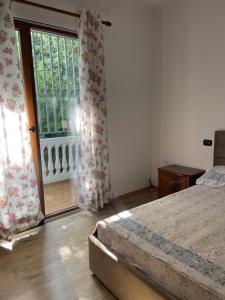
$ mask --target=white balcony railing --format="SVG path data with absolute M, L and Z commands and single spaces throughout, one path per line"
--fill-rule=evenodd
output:
M 66 180 L 72 178 L 74 174 L 78 167 L 79 154 L 80 140 L 79 136 L 67 136 L 69 137 L 64 137 L 50 138 L 40 139 L 41 154 L 42 164 L 42 168 L 43 180 L 44 184 Z

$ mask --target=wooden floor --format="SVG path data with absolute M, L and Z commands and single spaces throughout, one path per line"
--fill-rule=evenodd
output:
M 67 181 L 63 181 L 44 185 L 44 192 L 45 210 L 46 214 L 48 214 L 56 212 L 73 206 L 78 205 L 79 197 L 79 193 L 78 195 L 77 188 L 73 180 L 65 180 Z
M 88 266 L 88 236 L 92 231 L 97 221 L 121 211 L 140 205 L 158 198 L 155 190 L 145 190 L 139 192 L 115 201 L 98 214 L 94 214 L 84 211 L 57 219 L 49 222 L 44 226 L 39 234 L 16 242 L 12 251 L 0 248 L 0 299 L 8 300 L 40 300 L 56 299 L 65 300 L 69 300 L 73 299 L 80 300 L 110 300 L 115 299 L 110 293 L 90 272 Z

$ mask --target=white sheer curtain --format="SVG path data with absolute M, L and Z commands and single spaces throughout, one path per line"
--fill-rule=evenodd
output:
M 26 117 L 22 75 L 18 58 L 18 53 L 16 43 L 16 38 L 10 4 L 11 0 L 1 0 L 0 3 L 0 238 L 11 239 L 14 234 L 33 227 L 39 223 L 43 217 L 41 212 L 36 179 L 34 169 Z
M 79 32 L 79 66 L 80 88 L 81 124 L 81 139 L 80 172 L 80 205 L 86 209 L 97 210 L 102 207 L 105 203 L 109 201 L 111 188 L 109 173 L 109 155 L 107 133 L 107 116 L 106 93 L 105 68 L 103 42 L 103 33 L 101 19 L 100 15 L 82 9 L 81 14 Z

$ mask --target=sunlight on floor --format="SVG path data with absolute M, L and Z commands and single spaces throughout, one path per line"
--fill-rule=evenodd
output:
M 1 268 L 0 277 L 1 287 L 2 299 L 20 300 L 31 299 L 67 299 L 90 300 L 110 300 L 115 299 L 91 274 L 89 270 L 88 255 L 88 235 L 93 233 L 97 221 L 102 220 L 116 214 L 120 218 L 132 218 L 128 209 L 150 201 L 156 197 L 156 193 L 148 191 L 126 199 L 121 202 L 119 207 L 111 204 L 102 212 L 95 214 L 84 211 L 55 219 L 41 227 L 41 231 L 39 235 L 19 241 L 13 248 L 13 252 L 8 250 L 1 249 L 3 255 L 0 255 L 0 262 Z M 118 258 L 112 253 L 108 253 L 116 262 Z M 120 213 L 126 207 L 125 212 Z M 20 275 L 15 277 L 16 272 Z M 6 273 L 8 279 L 6 280 Z M 11 288 L 13 283 L 13 289 Z
M 78 258 L 83 258 L 86 254 L 87 253 L 83 250 L 80 251 L 75 253 L 74 256 Z
M 29 238 L 30 237 L 34 235 L 36 235 L 41 232 L 42 228 L 43 227 L 37 227 L 32 229 L 31 229 L 21 233 L 17 234 L 12 237 L 12 241 L 8 241 L 0 240 L 0 247 L 4 248 L 8 250 L 12 251 L 14 246 L 16 243 L 17 242 L 23 239 Z
M 68 246 L 64 246 L 59 249 L 59 253 L 62 259 L 65 260 L 69 259 L 71 257 L 72 253 L 72 252 Z
M 0 241 L 0 247 L 4 248 L 11 251 L 13 250 L 13 246 L 14 242 L 2 241 Z

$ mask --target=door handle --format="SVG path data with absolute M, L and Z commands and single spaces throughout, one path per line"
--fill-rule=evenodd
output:
M 37 127 L 33 126 L 29 128 L 29 131 L 34 132 L 36 132 L 36 128 Z

